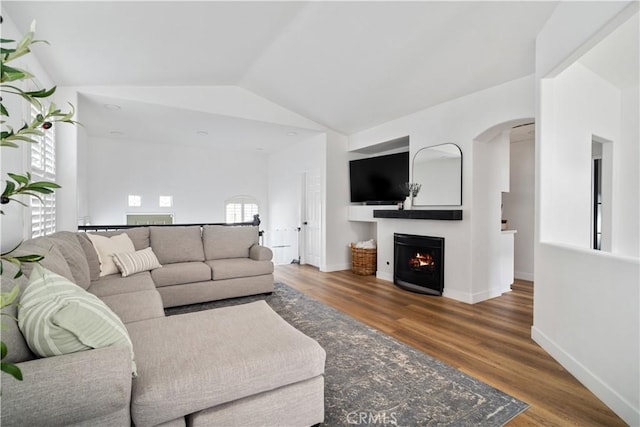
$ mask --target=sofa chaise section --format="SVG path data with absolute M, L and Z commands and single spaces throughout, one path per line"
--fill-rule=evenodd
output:
M 136 355 L 139 376 L 133 383 L 132 418 L 137 427 L 152 426 L 164 420 L 177 418 L 253 396 L 275 392 L 279 393 L 284 388 L 298 384 L 300 390 L 306 390 L 309 400 L 300 403 L 296 398 L 285 403 L 289 409 L 308 404 L 315 412 L 317 418 L 305 420 L 301 425 L 312 425 L 323 421 L 323 379 L 325 352 L 317 343 L 294 328 L 277 315 L 264 301 L 241 305 L 128 324 Z M 245 413 L 242 406 L 236 406 L 239 419 L 252 414 Z M 290 424 L 280 411 L 280 423 Z M 225 425 L 211 418 L 208 425 Z

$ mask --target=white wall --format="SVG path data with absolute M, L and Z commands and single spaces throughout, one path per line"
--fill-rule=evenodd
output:
M 640 257 L 640 204 L 640 166 L 640 129 L 638 125 L 640 94 L 638 86 L 621 90 L 621 117 L 620 140 L 625 149 L 617 151 L 615 145 L 613 154 L 614 160 L 613 179 L 616 184 L 613 189 L 612 226 L 612 253 L 635 257 Z
M 510 281 L 504 282 L 502 275 L 504 261 L 502 255 L 501 210 L 502 192 L 509 190 L 509 141 L 510 128 L 505 130 L 489 140 L 475 140 L 473 147 L 473 197 L 471 253 L 472 291 L 474 300 L 479 301 L 498 296 L 509 290 Z
M 333 271 L 350 269 L 351 267 L 349 243 L 361 240 L 361 236 L 367 235 L 368 225 L 348 221 L 348 207 L 350 202 L 348 138 L 333 131 L 327 131 L 326 163 L 325 167 L 326 173 L 324 185 L 326 202 L 324 216 L 326 241 L 325 245 L 326 261 L 320 265 L 320 271 Z
M 475 138 L 496 125 L 517 119 L 534 117 L 534 78 L 530 76 L 510 82 L 432 107 L 350 136 L 348 149 L 352 151 L 403 136 L 410 135 L 410 152 L 412 157 L 420 148 L 452 141 L 461 148 L 463 156 L 463 221 L 380 220 L 377 227 L 378 243 L 378 277 L 388 280 L 393 278 L 393 232 L 398 232 L 445 237 L 445 296 L 471 303 L 480 301 L 488 295 L 486 291 L 492 286 L 486 279 L 476 278 L 470 262 L 474 256 L 486 257 L 486 253 L 478 254 L 471 250 L 476 199 L 473 172 L 475 167 L 485 167 L 474 163 Z M 500 235 L 498 202 L 495 229 L 497 239 Z M 508 158 L 506 156 L 501 173 L 508 173 Z M 473 246 L 482 246 L 482 241 L 476 240 Z M 480 228 L 487 224 L 479 224 Z
M 208 149 L 206 145 L 154 144 L 136 141 L 89 138 L 88 157 L 88 211 L 92 224 L 125 224 L 125 213 L 174 212 L 177 223 L 225 222 L 224 201 L 233 196 L 246 195 L 254 197 L 260 202 L 261 216 L 267 227 L 268 197 L 268 176 L 267 155 L 259 152 L 238 154 L 238 152 Z M 142 195 L 142 207 L 132 208 L 127 206 L 128 194 Z M 172 195 L 174 206 L 170 208 L 158 208 L 159 195 Z
M 269 228 L 265 235 L 265 243 L 273 249 L 275 264 L 287 264 L 298 257 L 298 235 L 297 228 L 301 226 L 302 195 L 303 191 L 302 184 L 303 174 L 316 169 L 321 171 L 326 153 L 326 135 L 321 134 L 305 141 L 270 155 L 268 161 Z
M 585 70 L 577 68 L 571 71 L 576 77 L 568 81 L 561 74 L 557 83 L 554 78 L 577 58 L 634 12 L 637 20 L 638 3 L 624 10 L 629 2 L 561 2 L 538 37 L 536 51 L 537 112 L 536 157 L 536 227 L 534 317 L 532 337 L 546 350 L 630 425 L 640 425 L 640 350 L 640 312 L 639 308 L 640 262 L 637 257 L 627 257 L 588 249 L 588 241 L 582 230 L 588 224 L 583 214 L 578 212 L 567 201 L 583 206 L 589 180 L 583 184 L 574 183 L 574 174 L 585 178 L 585 166 L 576 164 L 578 160 L 589 162 L 591 132 L 607 132 L 613 126 L 596 128 L 607 114 L 604 110 L 600 118 L 591 113 L 596 108 L 589 104 L 601 98 L 589 98 L 590 90 L 602 88 L 602 84 L 581 89 L 573 85 L 595 81 L 587 78 Z M 634 165 L 637 170 L 637 141 L 638 114 L 624 114 L 620 116 L 626 123 L 610 132 L 618 149 L 623 148 L 624 143 L 620 136 L 628 134 L 636 145 Z M 632 198 L 640 186 L 636 175 L 632 175 L 633 183 L 627 183 Z M 638 101 L 625 100 L 624 104 L 631 112 Z M 576 142 L 576 137 L 588 142 L 589 149 Z M 573 223 L 563 217 L 578 215 Z M 558 88 L 560 80 L 565 82 L 565 87 Z M 622 188 L 614 184 L 614 193 Z
M 534 252 L 535 196 L 535 142 L 533 138 L 529 140 L 514 142 L 510 143 L 510 185 L 509 192 L 504 193 L 502 198 L 504 206 L 502 218 L 508 220 L 508 229 L 517 230 L 514 245 L 514 274 L 516 278 L 526 280 L 533 281 L 534 267 Z
M 541 240 L 559 242 L 584 248 L 591 248 L 592 220 L 592 140 L 594 135 L 612 142 L 615 151 L 624 151 L 620 137 L 620 112 L 621 102 L 619 90 L 579 63 L 574 63 L 553 80 L 553 97 L 555 128 L 553 133 L 554 143 L 547 146 L 546 154 L 553 164 L 547 163 L 548 173 L 552 173 L 555 178 L 544 201 L 552 206 L 556 214 L 547 216 L 547 223 L 541 230 Z
M 79 197 L 79 188 L 80 182 L 77 178 L 79 165 L 78 151 L 80 126 L 58 123 L 56 127 L 56 181 L 61 187 L 56 193 L 56 230 L 76 231 L 78 223 Z M 58 106 L 64 106 L 66 112 L 69 104 L 78 106 L 77 91 L 66 88 L 58 88 L 55 95 L 55 101 Z

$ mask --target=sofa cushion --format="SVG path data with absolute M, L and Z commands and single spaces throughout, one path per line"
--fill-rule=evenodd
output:
M 159 262 L 151 247 L 150 247 L 137 251 L 133 253 L 114 253 L 113 258 L 114 262 L 121 273 L 122 277 L 126 277 L 139 272 L 148 271 L 162 267 Z
M 254 226 L 234 226 L 212 225 L 205 225 L 203 228 L 203 242 L 205 254 L 207 260 L 230 258 L 248 258 L 250 249 L 254 244 L 258 244 L 258 227 Z
M 88 291 L 101 298 L 107 296 L 156 289 L 153 281 L 149 272 L 140 272 L 124 278 L 119 274 L 115 274 L 103 277 L 96 281 L 93 281 Z
M 36 354 L 42 357 L 54 356 L 113 345 L 126 345 L 131 349 L 132 372 L 135 376 L 136 370 L 132 345 L 126 328 L 120 319 L 99 299 L 63 277 L 37 265 L 33 270 L 27 287 L 21 296 L 18 312 L 18 323 L 31 350 Z
M 96 250 L 100 263 L 100 277 L 116 273 L 118 273 L 118 269 L 113 260 L 113 253 L 131 253 L 135 252 L 135 248 L 129 236 L 122 232 L 121 234 L 109 237 L 99 235 L 89 234 L 88 235 Z
M 218 280 L 242 277 L 256 276 L 273 273 L 274 269 L 272 261 L 255 261 L 248 258 L 236 258 L 234 259 L 223 259 L 206 261 L 206 264 L 211 268 L 213 280 Z
M 78 233 L 66 231 L 61 231 L 48 236 L 56 245 L 65 258 L 73 276 L 75 283 L 84 289 L 88 288 L 90 284 L 90 269 L 83 249 L 78 238 Z
M 178 226 L 176 227 L 150 227 L 150 243 L 160 263 L 164 264 L 195 261 L 204 261 L 204 254 L 202 242 L 201 228 L 198 226 Z
M 204 409 L 316 377 L 324 373 L 325 352 L 319 344 L 287 323 L 263 301 L 197 312 L 133 323 L 128 325 L 137 356 L 139 375 L 133 384 L 131 409 L 133 423 L 138 426 L 150 426 Z
M 87 233 L 82 232 L 77 234 L 78 239 L 83 250 L 89 267 L 90 277 L 90 281 L 94 281 L 99 279 L 100 275 L 100 264 L 99 260 L 98 255 L 93 244 L 89 238 Z
M 16 257 L 36 254 L 45 257 L 38 263 L 49 270 L 66 278 L 72 281 L 75 280 L 64 256 L 52 240 L 47 237 L 39 237 L 27 240 L 21 243 L 19 247 L 9 254 Z M 24 275 L 29 278 L 36 263 L 22 263 L 21 268 Z
M 151 271 L 151 276 L 156 287 L 171 286 L 171 285 L 184 284 L 207 281 L 212 280 L 212 275 L 211 268 L 203 262 L 181 262 L 170 264 L 164 264 L 162 268 Z
M 162 300 L 160 294 L 154 289 L 115 295 L 104 296 L 100 299 L 126 324 L 133 322 L 161 317 L 165 316 Z

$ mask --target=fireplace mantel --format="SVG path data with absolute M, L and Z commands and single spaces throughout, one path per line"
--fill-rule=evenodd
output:
M 373 210 L 373 218 L 402 219 L 434 220 L 463 220 L 462 210 L 429 210 L 414 209 L 410 210 Z

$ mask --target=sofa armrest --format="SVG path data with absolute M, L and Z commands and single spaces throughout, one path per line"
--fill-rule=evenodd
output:
M 127 346 L 111 346 L 58 356 L 31 360 L 15 364 L 22 370 L 23 382 L 3 375 L 2 382 L 2 405 L 1 422 L 2 426 L 45 426 L 73 424 L 116 412 L 130 405 L 132 383 L 130 354 Z
M 268 261 L 272 260 L 273 254 L 272 250 L 267 247 L 255 244 L 250 247 L 249 256 L 252 260 L 261 261 Z

